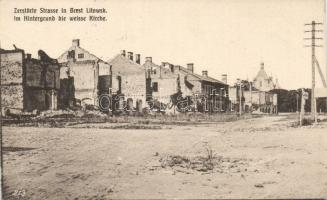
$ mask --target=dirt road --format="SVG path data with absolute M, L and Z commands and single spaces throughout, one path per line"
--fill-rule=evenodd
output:
M 3 127 L 4 151 L 4 174 L 6 199 L 106 199 L 183 198 L 320 198 L 327 198 L 327 123 L 325 122 L 317 126 L 309 126 L 301 128 L 290 127 L 291 120 L 286 116 L 276 116 L 250 119 L 232 122 L 207 124 L 195 124 L 191 126 L 165 126 L 161 129 L 146 129 L 142 130 L 124 129 L 88 128 L 81 126 L 63 128 Z M 194 166 L 199 163 L 196 159 L 211 157 L 212 168 L 199 170 L 183 165 Z M 167 164 L 167 159 L 180 156 L 184 159 Z

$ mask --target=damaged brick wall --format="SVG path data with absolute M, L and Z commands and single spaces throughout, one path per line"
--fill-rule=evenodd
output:
M 69 70 L 67 78 L 70 77 L 74 78 L 73 82 L 74 86 L 67 86 L 70 87 L 74 87 L 75 94 L 73 95 L 77 100 L 82 101 L 87 104 L 95 105 L 97 104 L 98 82 L 99 71 L 99 67 L 95 61 L 79 61 L 75 62 L 69 62 L 64 65 L 67 66 L 62 68 L 60 74 L 67 74 L 67 70 Z M 62 80 L 66 79 L 63 77 L 61 77 L 61 81 Z M 67 97 L 62 97 L 63 100 Z M 66 89 L 61 89 L 64 90 Z
M 45 86 L 50 89 L 54 89 L 59 90 L 60 86 L 60 69 L 58 64 L 47 64 L 46 79 L 46 84 Z
M 36 110 L 42 110 L 57 109 L 57 104 L 58 92 L 60 88 L 59 75 L 59 65 L 54 61 L 49 61 L 41 60 L 30 58 L 25 58 L 25 66 L 26 76 L 24 96 L 24 110 L 31 112 L 31 111 Z
M 177 93 L 177 79 L 175 78 L 160 78 L 156 79 L 152 79 L 152 83 L 158 83 L 158 86 L 157 84 L 158 89 L 157 91 L 153 91 L 153 99 L 154 99 L 166 104 L 170 102 L 171 100 L 171 95 Z
M 201 82 L 198 81 L 198 79 L 191 75 L 189 74 L 191 73 L 184 69 L 183 70 L 181 66 L 174 66 L 174 73 L 178 74 L 179 76 L 181 91 L 184 96 L 192 96 L 196 94 L 201 94 L 202 91 L 201 90 L 202 87 Z M 188 82 L 192 85 L 191 89 L 187 83 Z
M 68 77 L 70 78 L 66 78 L 60 79 L 60 88 L 58 96 L 58 106 L 61 110 L 62 109 L 75 106 L 74 105 L 75 94 L 74 81 L 74 77 Z
M 99 87 L 103 90 L 109 91 L 109 87 L 104 89 L 105 86 L 99 86 L 99 76 L 110 76 L 110 65 L 91 53 L 81 47 L 80 46 L 80 39 L 74 39 L 70 48 L 66 51 L 58 58 L 58 62 L 61 64 L 60 75 L 60 79 L 63 84 L 60 90 L 62 92 L 59 97 L 61 105 L 66 106 L 70 105 L 71 107 L 71 102 L 80 102 L 86 104 L 98 106 L 98 101 L 99 95 L 104 91 L 98 92 Z M 71 96 L 70 92 L 74 92 Z
M 42 89 L 30 88 L 26 88 L 25 91 L 24 95 L 25 99 L 24 104 L 25 102 L 25 110 L 30 112 L 34 110 L 46 110 L 49 108 L 47 103 L 46 100 L 46 90 Z
M 102 61 L 100 61 L 98 62 L 99 66 L 99 76 L 111 75 L 110 69 L 110 65 L 109 64 Z
M 23 63 L 24 51 L 16 51 L 14 50 L 12 51 L 1 52 L 1 102 L 3 111 L 8 108 L 22 110 L 24 105 L 23 100 Z
M 101 75 L 99 76 L 98 89 L 100 94 L 109 94 L 109 89 L 111 85 L 111 76 L 109 75 Z
M 22 85 L 9 85 L 11 86 L 2 85 L 1 88 L 1 100 L 2 108 L 5 112 L 6 109 L 12 109 L 23 110 L 24 106 L 23 99 L 23 89 Z
M 145 62 L 143 66 L 147 72 L 147 76 L 151 78 L 151 82 L 148 86 L 147 91 L 151 96 L 152 100 L 155 100 L 160 102 L 161 103 L 167 104 L 171 102 L 171 95 L 177 93 L 179 89 L 178 84 L 178 75 L 171 72 L 171 70 L 158 65 L 152 62 L 152 57 Z M 149 89 L 151 93 L 148 92 Z
M 112 92 L 115 93 L 121 92 L 124 96 L 125 101 L 129 98 L 133 99 L 133 106 L 136 107 L 136 102 L 141 99 L 142 103 L 142 107 L 146 107 L 146 82 L 145 69 L 140 65 L 125 57 L 121 55 L 118 55 L 112 59 L 109 63 L 112 67 Z
M 44 79 L 41 77 L 45 77 L 45 76 L 42 65 L 40 65 L 39 61 L 38 61 L 35 59 L 27 59 L 26 62 L 26 86 L 31 87 L 33 87 L 42 88 L 44 84 Z
M 136 101 L 138 100 L 142 100 L 143 104 L 144 107 L 145 103 L 146 97 L 146 92 L 145 77 L 144 72 L 138 72 L 140 73 L 128 74 L 129 75 L 125 74 L 122 78 L 122 92 L 125 96 L 126 99 L 131 98 L 133 99 L 133 106 L 137 107 L 136 106 Z

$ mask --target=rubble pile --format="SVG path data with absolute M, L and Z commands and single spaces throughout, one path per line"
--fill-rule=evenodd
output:
M 201 172 L 217 172 L 221 173 L 228 172 L 236 172 L 247 171 L 246 167 L 248 167 L 248 162 L 246 159 L 238 158 L 231 158 L 219 156 L 208 157 L 202 156 L 188 157 L 176 155 L 169 155 L 167 156 L 161 157 L 159 161 L 161 163 L 161 167 L 163 168 L 167 168 L 168 167 L 177 169 L 178 168 L 190 169 L 191 170 Z

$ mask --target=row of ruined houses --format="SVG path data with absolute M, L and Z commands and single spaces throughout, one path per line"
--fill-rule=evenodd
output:
M 194 63 L 189 63 L 185 67 L 165 62 L 157 64 L 152 61 L 152 57 L 146 57 L 145 62 L 141 65 L 141 55 L 123 50 L 108 61 L 104 61 L 81 47 L 79 39 L 74 39 L 71 47 L 56 59 L 51 59 L 42 49 L 38 53 L 38 59 L 32 58 L 31 54 L 27 54 L 21 49 L 8 50 L 0 49 L 1 57 L 1 104 L 2 112 L 28 112 L 71 108 L 98 109 L 105 112 L 109 111 L 118 112 L 125 110 L 142 112 L 147 109 L 163 112 L 185 112 L 189 111 L 212 112 L 221 112 L 237 110 L 241 104 L 241 110 L 246 110 L 246 91 L 239 92 L 236 87 L 227 85 L 227 75 L 223 74 L 221 80 L 210 77 L 207 71 L 202 71 L 202 75 L 196 74 L 194 70 Z M 258 104 L 259 109 L 269 106 L 271 110 L 262 110 L 266 112 L 276 112 L 275 103 L 270 98 L 274 96 L 267 91 L 261 91 L 266 98 L 260 102 L 251 101 L 251 106 Z M 251 99 L 255 99 L 256 93 L 251 91 Z M 242 95 L 241 99 L 236 95 Z

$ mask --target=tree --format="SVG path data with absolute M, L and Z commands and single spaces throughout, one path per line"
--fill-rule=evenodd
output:
M 293 112 L 300 111 L 301 106 L 302 94 L 302 88 L 295 90 L 274 89 L 269 92 L 276 93 L 278 96 L 278 111 L 281 112 Z M 318 98 L 317 101 L 317 111 L 320 112 L 327 112 L 327 102 L 326 98 Z M 309 94 L 309 96 L 304 106 L 305 112 L 311 112 L 311 89 L 307 88 L 303 88 L 303 90 Z

